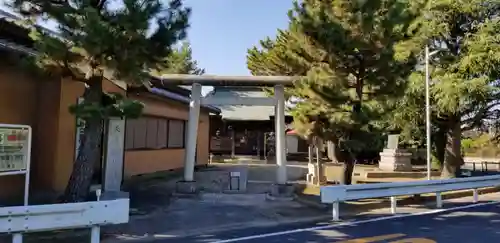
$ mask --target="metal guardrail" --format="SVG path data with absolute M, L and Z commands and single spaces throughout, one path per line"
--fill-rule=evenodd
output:
M 487 187 L 500 186 L 500 175 L 487 176 L 449 179 L 443 180 L 432 180 L 405 182 L 367 184 L 332 186 L 321 186 L 321 199 L 322 203 L 329 203 L 333 204 L 332 214 L 333 220 L 339 220 L 339 206 L 340 202 L 363 199 L 374 198 L 390 197 L 391 201 L 391 213 L 396 214 L 397 202 L 396 196 L 424 194 L 425 193 L 436 193 L 436 204 L 437 208 L 442 208 L 442 200 L 441 193 L 448 191 L 466 190 L 473 189 L 473 199 L 474 203 L 478 201 L 478 189 Z
M 97 194 L 98 201 L 75 203 L 57 204 L 37 205 L 6 207 L 0 208 L 0 233 L 7 233 L 12 235 L 12 243 L 23 243 L 23 233 L 82 228 L 91 228 L 91 243 L 100 243 L 100 226 L 112 224 L 116 224 L 127 223 L 129 219 L 129 198 L 124 198 L 99 201 L 100 195 L 100 190 Z

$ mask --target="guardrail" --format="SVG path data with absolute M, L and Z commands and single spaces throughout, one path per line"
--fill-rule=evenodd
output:
M 100 191 L 97 192 L 98 201 L 75 203 L 56 204 L 21 206 L 7 207 L 0 208 L 0 233 L 7 233 L 12 235 L 12 243 L 23 243 L 23 233 L 82 228 L 91 228 L 91 243 L 100 243 L 100 226 L 112 224 L 116 224 L 127 223 L 129 219 L 129 198 L 124 198 L 99 201 Z
M 390 197 L 391 201 L 391 213 L 396 214 L 397 202 L 396 196 L 424 194 L 425 193 L 436 193 L 436 204 L 437 208 L 442 208 L 442 201 L 441 192 L 463 190 L 473 189 L 473 199 L 474 203 L 478 201 L 478 188 L 500 186 L 500 175 L 487 176 L 449 179 L 443 180 L 427 180 L 407 182 L 384 183 L 351 185 L 329 186 L 322 186 L 320 191 L 322 203 L 329 203 L 333 204 L 332 214 L 333 220 L 339 220 L 339 204 L 342 202 L 362 199 Z

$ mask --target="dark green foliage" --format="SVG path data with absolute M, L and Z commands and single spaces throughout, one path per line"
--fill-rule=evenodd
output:
M 104 93 L 103 95 L 101 104 L 90 104 L 87 102 L 83 102 L 79 104 L 75 104 L 70 106 L 70 112 L 74 114 L 79 114 L 79 118 L 86 119 L 92 117 L 97 117 L 106 118 L 110 117 L 131 118 L 137 118 L 141 115 L 144 105 L 142 102 L 136 100 L 128 99 L 122 95 L 118 93 Z
M 248 66 L 253 75 L 288 75 L 305 76 L 298 81 L 293 89 L 288 90 L 288 95 L 297 99 L 291 111 L 294 117 L 295 128 L 305 137 L 316 136 L 332 141 L 348 155 L 345 162 L 352 162 L 357 153 L 370 147 L 383 136 L 384 122 L 396 99 L 404 93 L 406 79 L 418 61 L 411 52 L 398 52 L 410 41 L 413 34 L 418 31 L 418 26 L 412 24 L 418 15 L 421 4 L 417 1 L 383 0 L 357 1 L 339 0 L 335 1 L 305 0 L 300 3 L 295 3 L 293 9 L 289 12 L 290 24 L 287 30 L 279 30 L 276 39 L 268 38 L 262 41 L 260 47 L 251 48 L 248 53 Z M 348 170 L 345 175 L 351 176 Z
M 420 30 L 418 36 L 405 49 L 409 52 L 419 53 L 423 61 L 425 44 L 429 44 L 431 51 L 440 50 L 437 54 L 433 55 L 430 59 L 432 86 L 431 91 L 431 100 L 433 131 L 433 140 L 436 153 L 444 153 L 446 145 L 446 157 L 443 175 L 447 177 L 455 175 L 462 162 L 460 147 L 460 131 L 481 127 L 485 119 L 494 119 L 497 112 L 499 101 L 498 83 L 500 66 L 500 40 L 498 36 L 500 25 L 498 14 L 500 7 L 500 2 L 495 0 L 430 0 L 424 14 L 419 20 Z M 410 76 L 410 87 L 407 91 L 395 117 L 402 117 L 400 124 L 404 131 L 421 130 L 424 123 L 424 90 L 425 80 L 423 70 L 418 70 Z M 444 143 L 437 144 L 440 133 L 444 136 Z
M 166 68 L 157 71 L 157 74 L 161 75 L 162 74 L 188 74 L 201 75 L 205 73 L 204 69 L 198 67 L 197 61 L 193 59 L 192 54 L 192 50 L 190 46 L 189 42 L 183 42 L 181 47 L 176 50 L 163 61 L 166 62 Z
M 107 0 L 95 1 L 86 0 L 66 1 L 16 0 L 12 5 L 30 16 L 43 16 L 59 23 L 60 38 L 50 34 L 38 28 L 33 28 L 31 36 L 36 42 L 36 49 L 45 55 L 40 55 L 39 63 L 63 74 L 72 76 L 78 81 L 85 81 L 85 77 L 80 76 L 89 72 L 104 71 L 109 71 L 112 77 L 131 83 L 141 84 L 148 80 L 150 70 L 167 68 L 168 63 L 162 61 L 171 54 L 173 44 L 185 37 L 185 30 L 188 26 L 189 9 L 183 8 L 180 0 L 172 0 L 167 7 L 161 1 L 153 0 L 124 0 L 122 8 L 116 8 L 117 1 L 111 5 Z M 155 25 L 149 25 L 152 20 Z M 31 6 L 28 10 L 25 6 Z
M 380 132 L 380 122 L 393 104 L 393 100 L 402 95 L 406 84 L 405 78 L 413 70 L 416 60 L 412 55 L 406 54 L 403 59 L 398 59 L 397 47 L 404 44 L 417 29 L 412 24 L 419 11 L 407 1 L 378 0 L 368 1 L 330 1 L 308 0 L 296 4 L 289 14 L 291 22 L 287 30 L 279 30 L 276 38 L 261 41 L 261 46 L 248 50 L 248 66 L 254 75 L 302 75 L 306 77 L 299 81 L 294 89 L 287 92 L 298 99 L 292 112 L 296 126 L 306 136 L 314 134 L 326 139 L 336 139 L 347 148 L 352 151 L 363 149 L 365 140 L 368 134 L 376 134 Z

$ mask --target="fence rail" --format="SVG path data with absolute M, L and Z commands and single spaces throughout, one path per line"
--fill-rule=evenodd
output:
M 449 179 L 445 180 L 432 180 L 405 182 L 391 183 L 361 184 L 355 185 L 325 186 L 321 187 L 321 199 L 322 203 L 329 203 L 333 204 L 332 213 L 333 220 L 340 220 L 339 209 L 340 202 L 372 198 L 390 197 L 391 201 L 391 212 L 396 214 L 397 202 L 396 196 L 424 194 L 425 193 L 436 193 L 436 207 L 442 208 L 442 200 L 441 193 L 448 191 L 466 190 L 473 189 L 473 201 L 478 202 L 478 188 L 500 186 L 500 175 Z
M 474 171 L 479 171 L 484 172 L 493 171 L 500 172 L 500 162 L 486 161 L 472 161 L 468 162 L 466 161 L 462 167 L 462 169 L 464 169 Z
M 127 223 L 129 219 L 129 198 L 119 198 L 119 199 L 74 203 L 21 206 L 7 207 L 0 208 L 0 233 L 5 233 L 12 234 L 12 243 L 23 243 L 23 233 L 82 228 L 91 228 L 91 243 L 100 243 L 100 226 L 112 224 L 116 224 Z M 98 199 L 100 196 L 98 192 Z

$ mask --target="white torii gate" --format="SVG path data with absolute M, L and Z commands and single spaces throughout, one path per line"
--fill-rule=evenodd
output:
M 186 75 L 174 74 L 172 75 L 165 75 L 160 78 L 163 83 L 182 85 L 192 85 L 188 125 L 187 126 L 187 136 L 186 151 L 184 167 L 184 182 L 187 183 L 181 191 L 187 191 L 194 192 L 196 189 L 194 183 L 194 170 L 195 164 L 200 105 L 242 105 L 275 106 L 276 160 L 277 167 L 276 174 L 276 182 L 278 194 L 282 191 L 286 191 L 287 181 L 287 166 L 285 136 L 286 125 L 285 124 L 285 102 L 284 87 L 291 84 L 300 77 L 286 76 L 240 76 Z M 201 91 L 202 85 L 219 86 L 274 86 L 275 97 L 201 97 Z

